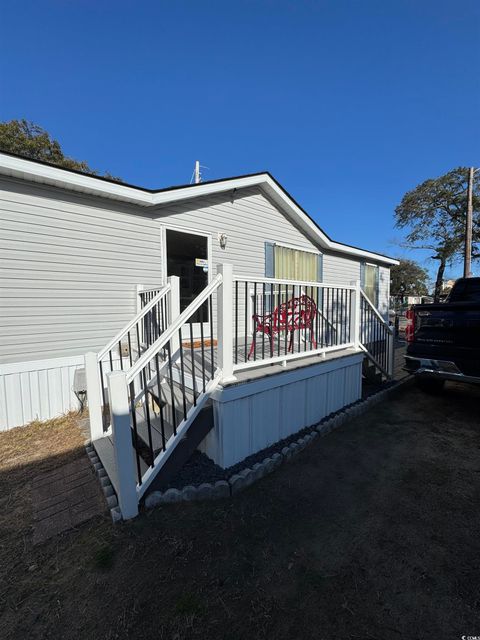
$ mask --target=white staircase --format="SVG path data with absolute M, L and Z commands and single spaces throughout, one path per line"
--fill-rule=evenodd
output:
M 180 313 L 179 278 L 171 278 L 167 286 L 157 293 L 131 322 L 98 354 L 86 354 L 87 384 L 92 440 L 98 455 L 109 476 L 117 495 L 123 518 L 134 517 L 138 512 L 138 505 L 150 485 L 167 463 L 207 403 L 211 393 L 225 377 L 232 379 L 232 356 L 231 331 L 225 330 L 226 324 L 231 322 L 231 307 L 226 303 L 225 290 L 232 287 L 232 272 L 230 265 L 221 265 L 218 274 L 187 308 Z M 208 316 L 208 340 L 194 341 L 193 325 L 196 312 L 202 307 L 206 308 L 204 315 Z M 215 305 L 217 310 L 216 323 L 213 318 Z M 224 344 L 224 349 L 216 349 L 216 344 Z
M 365 354 L 364 376 L 376 379 L 380 382 L 385 379 L 389 380 L 393 378 L 394 364 L 394 329 L 389 324 L 381 315 L 362 289 L 360 289 L 359 330 L 359 345 Z

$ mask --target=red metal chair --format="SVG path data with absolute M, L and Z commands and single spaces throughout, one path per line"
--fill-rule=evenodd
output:
M 317 312 L 317 307 L 313 299 L 309 296 L 305 295 L 298 297 L 292 298 L 278 306 L 272 313 L 263 315 L 254 314 L 252 317 L 255 323 L 254 334 L 247 360 L 250 358 L 255 348 L 255 342 L 257 333 L 264 333 L 270 339 L 271 352 L 273 355 L 273 337 L 285 331 L 290 334 L 288 352 L 293 351 L 293 346 L 294 332 L 297 330 L 310 330 L 310 339 L 315 349 L 317 348 L 317 344 L 314 333 L 313 325 Z

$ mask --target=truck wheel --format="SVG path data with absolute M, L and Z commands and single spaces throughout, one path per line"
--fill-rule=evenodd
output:
M 416 377 L 416 383 L 418 388 L 427 393 L 434 394 L 440 394 L 444 388 L 445 380 L 439 379 L 420 377 Z

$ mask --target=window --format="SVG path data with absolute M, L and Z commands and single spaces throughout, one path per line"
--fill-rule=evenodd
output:
M 278 279 L 316 282 L 321 279 L 321 256 L 312 252 L 299 250 L 280 245 L 274 244 L 274 277 Z
M 365 264 L 364 269 L 363 288 L 366 295 L 373 304 L 378 308 L 378 294 L 379 274 L 379 270 L 378 266 L 369 264 Z
M 469 279 L 465 279 L 457 282 L 447 299 L 448 302 L 473 302 L 480 303 L 480 278 L 473 278 Z

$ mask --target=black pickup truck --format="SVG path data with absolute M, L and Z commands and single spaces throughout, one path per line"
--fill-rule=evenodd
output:
M 429 391 L 439 391 L 447 380 L 474 383 L 480 383 L 480 278 L 462 278 L 456 281 L 445 303 L 413 305 L 407 312 L 406 334 L 407 348 L 405 359 L 405 367 L 407 371 L 414 373 L 420 386 Z

